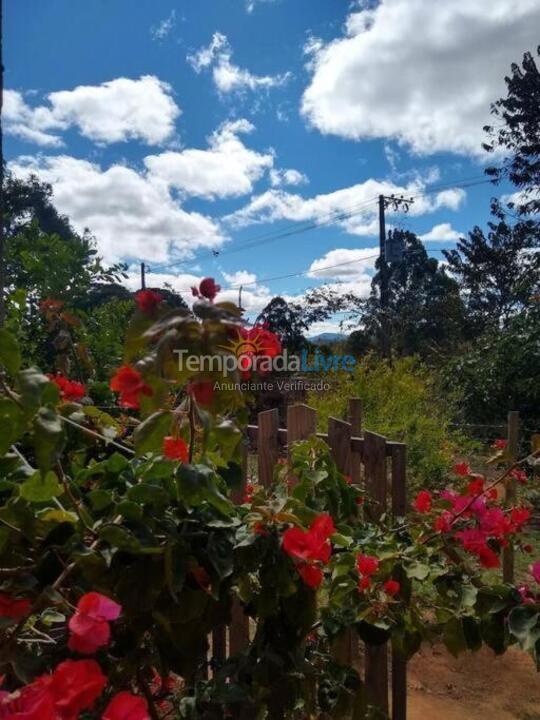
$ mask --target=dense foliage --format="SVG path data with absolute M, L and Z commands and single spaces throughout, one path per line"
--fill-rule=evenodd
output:
M 488 584 L 482 569 L 498 567 L 501 549 L 509 543 L 524 551 L 519 534 L 531 515 L 525 506 L 503 508 L 496 489 L 512 471 L 526 481 L 534 457 L 489 484 L 465 465 L 454 467 L 453 487 L 436 496 L 423 489 L 414 500 L 411 519 L 384 517 L 349 479 L 338 472 L 325 443 L 317 438 L 291 446 L 289 463 L 278 464 L 273 488 L 251 487 L 237 505 L 232 500 L 241 478 L 242 425 L 246 400 L 237 390 L 215 388 L 216 374 L 180 370 L 174 351 L 224 354 L 228 338 L 262 335 L 270 353 L 280 346 L 267 330 L 244 328 L 236 306 L 213 301 L 216 285 L 202 282 L 192 311 L 169 308 L 155 291 L 141 293 L 127 335 L 123 362 L 110 381 L 124 415 L 114 420 L 87 401 L 85 385 L 62 375 L 47 376 L 24 364 L 12 335 L 2 330 L 0 410 L 4 431 L 0 439 L 0 606 L 4 684 L 0 710 L 5 720 L 48 720 L 182 718 L 211 720 L 225 717 L 244 718 L 367 717 L 371 710 L 356 669 L 340 662 L 335 643 L 350 630 L 370 645 L 388 641 L 407 658 L 425 641 L 441 637 L 452 653 L 487 645 L 499 653 L 515 643 L 530 651 L 538 662 L 540 646 L 540 563 L 531 563 L 531 587 L 523 588 Z M 207 655 L 209 633 L 230 619 L 232 605 L 238 602 L 253 623 L 253 634 L 246 648 L 221 665 Z M 240 371 L 248 374 L 253 358 L 249 351 Z M 495 462 L 505 462 L 503 448 Z

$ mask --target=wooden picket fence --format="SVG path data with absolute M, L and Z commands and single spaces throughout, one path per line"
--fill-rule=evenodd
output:
M 280 428 L 278 410 L 274 409 L 258 413 L 258 424 L 248 426 L 244 457 L 245 477 L 247 482 L 248 446 L 257 453 L 258 481 L 265 486 L 272 485 L 275 463 L 285 452 L 289 452 L 293 443 L 317 435 L 327 441 L 339 470 L 352 478 L 353 483 L 363 487 L 367 494 L 366 510 L 373 518 L 390 511 L 396 518 L 404 516 L 407 509 L 406 470 L 406 444 L 389 441 L 384 436 L 362 429 L 362 408 L 360 399 L 354 398 L 349 401 L 349 421 L 329 418 L 327 433 L 317 433 L 317 415 L 315 410 L 305 405 L 292 405 L 287 408 L 287 428 Z M 390 705 L 392 720 L 407 720 L 407 664 L 397 656 L 390 657 L 392 651 L 385 645 L 365 648 L 362 664 L 356 633 L 349 632 L 341 640 L 335 654 L 341 663 L 354 665 L 363 674 L 368 701 L 388 714 Z M 230 626 L 217 629 L 213 634 L 211 654 L 219 663 L 245 648 L 250 639 L 250 622 L 238 602 L 233 608 Z M 238 490 L 235 499 L 239 503 L 244 493 L 243 488 Z

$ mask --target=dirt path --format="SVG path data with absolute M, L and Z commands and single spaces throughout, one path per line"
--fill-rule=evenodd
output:
M 409 675 L 409 720 L 540 720 L 540 675 L 536 672 L 531 656 L 513 649 L 498 658 L 489 649 L 455 659 L 444 650 L 435 648 L 424 650 L 411 661 Z

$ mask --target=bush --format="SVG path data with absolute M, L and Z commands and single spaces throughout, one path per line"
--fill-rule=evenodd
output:
M 332 392 L 323 395 L 315 393 L 309 395 L 308 403 L 318 411 L 320 430 L 324 429 L 330 416 L 346 418 L 348 400 L 352 397 L 362 398 L 364 428 L 384 435 L 390 439 L 407 443 L 409 476 L 412 485 L 437 487 L 442 483 L 458 446 L 463 453 L 465 439 L 452 430 L 450 425 L 454 406 L 453 398 L 448 394 L 442 400 L 437 390 L 437 377 L 416 358 L 402 358 L 395 361 L 392 367 L 372 356 L 357 364 L 353 372 L 340 372 L 332 381 Z

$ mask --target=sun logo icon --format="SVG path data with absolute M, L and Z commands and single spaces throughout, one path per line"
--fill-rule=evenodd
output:
M 232 353 L 238 360 L 238 366 L 240 370 L 245 371 L 249 370 L 253 364 L 253 359 L 264 354 L 265 346 L 264 339 L 258 335 L 251 336 L 252 332 L 246 336 L 239 331 L 236 339 L 231 340 L 228 345 L 220 346 L 224 349 Z

